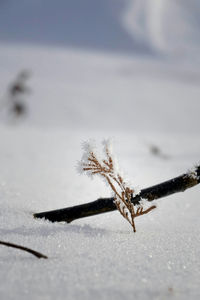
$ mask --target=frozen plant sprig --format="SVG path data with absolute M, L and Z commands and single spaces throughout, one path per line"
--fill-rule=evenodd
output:
M 135 207 L 131 201 L 132 197 L 135 192 L 133 188 L 129 187 L 121 175 L 120 175 L 116 166 L 116 162 L 113 157 L 110 141 L 103 141 L 105 158 L 101 160 L 88 142 L 84 144 L 84 152 L 82 160 L 80 164 L 81 170 L 85 172 L 90 176 L 99 175 L 108 183 L 114 193 L 114 202 L 121 215 L 129 222 L 132 227 L 134 232 L 136 232 L 135 222 L 134 219 L 139 216 L 146 214 L 157 207 L 154 205 L 146 209 L 141 205 Z

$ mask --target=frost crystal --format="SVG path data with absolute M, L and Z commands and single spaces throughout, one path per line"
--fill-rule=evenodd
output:
M 196 180 L 200 179 L 199 178 L 197 171 L 197 167 L 195 167 L 191 169 L 188 173 L 188 174 L 192 179 Z
M 96 175 L 100 175 L 109 185 L 114 193 L 114 202 L 117 208 L 123 217 L 130 223 L 132 227 L 134 232 L 136 231 L 134 219 L 136 217 L 147 213 L 156 207 L 155 205 L 148 207 L 145 211 L 142 204 L 136 208 L 134 206 L 131 200 L 132 200 L 133 194 L 135 195 L 135 189 L 131 188 L 119 173 L 118 170 L 118 165 L 116 159 L 113 158 L 112 145 L 110 140 L 103 141 L 105 158 L 100 159 L 95 150 L 90 143 L 85 143 L 83 147 L 84 151 L 82 159 L 80 163 L 82 170 L 86 172 L 90 176 Z

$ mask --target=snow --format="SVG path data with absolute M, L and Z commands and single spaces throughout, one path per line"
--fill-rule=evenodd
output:
M 146 187 L 181 174 L 194 165 L 199 159 L 199 120 L 198 115 L 200 90 L 196 82 L 184 81 L 172 71 L 174 67 L 168 66 L 171 72 L 166 71 L 161 63 L 154 66 L 152 62 L 139 62 L 133 58 L 113 57 L 103 55 L 60 50 L 48 51 L 44 48 L 1 47 L 1 60 L 4 66 L 1 70 L 1 87 L 5 87 L 21 67 L 22 57 L 24 63 L 34 74 L 29 82 L 32 93 L 27 101 L 30 111 L 28 117 L 15 124 L 2 120 L 0 129 L 1 139 L 0 157 L 1 215 L 1 240 L 18 243 L 42 252 L 48 256 L 49 260 L 38 260 L 27 253 L 1 246 L 1 286 L 0 291 L 1 299 L 12 299 L 16 297 L 20 299 L 62 299 L 123 298 L 132 299 L 133 293 L 137 299 L 162 298 L 197 299 L 199 295 L 199 244 L 198 187 L 169 197 L 158 202 L 158 208 L 150 214 L 136 219 L 137 234 L 133 234 L 131 229 L 117 212 L 75 221 L 71 224 L 52 224 L 47 221 L 33 219 L 32 213 L 79 204 L 110 196 L 110 191 L 99 178 L 91 182 L 87 177 L 78 175 L 75 167 L 82 154 L 81 144 L 85 139 L 94 138 L 100 141 L 107 136 L 114 136 L 116 153 L 121 166 L 132 179 L 133 186 Z M 151 154 L 150 144 L 155 144 L 170 158 L 166 159 Z M 130 62 L 133 74 L 119 74 L 119 68 L 127 68 Z M 43 58 L 42 64 L 37 64 L 39 56 Z M 71 68 L 62 68 L 67 64 Z M 101 107 L 101 118 L 98 113 Z M 179 108 L 178 116 L 175 108 Z
M 192 52 L 197 58 L 200 44 L 199 31 L 199 13 L 200 5 L 198 0 L 193 0 L 189 2 L 186 0 L 179 0 L 175 1 L 171 0 L 161 0 L 157 1 L 151 0 L 129 0 L 124 8 L 124 12 L 121 17 L 121 21 L 123 26 L 132 37 L 150 47 L 155 51 L 166 54 L 178 57 L 183 57 L 189 53 L 190 57 Z
M 151 22 L 147 17 L 142 20 L 150 24 L 151 34 L 148 39 L 144 26 L 136 33 L 138 26 L 127 29 L 130 36 L 134 33 L 134 43 L 141 38 L 146 42 L 142 52 L 147 54 L 147 47 L 155 49 L 154 55 L 130 55 L 129 37 L 125 49 L 129 49 L 129 53 L 106 52 L 111 48 L 104 45 L 103 49 L 96 44 L 96 48 L 92 46 L 92 35 L 88 47 L 79 44 L 80 48 L 74 48 L 75 43 L 68 42 L 61 47 L 58 40 L 48 41 L 48 45 L 42 42 L 42 30 L 40 38 L 30 34 L 31 43 L 17 37 L 12 39 L 10 26 L 6 22 L 16 21 L 9 12 L 16 10 L 16 15 L 21 14 L 19 20 L 24 24 L 22 5 L 31 12 L 28 4 L 21 0 L 19 6 L 12 1 L 2 3 L 1 15 L 8 11 L 0 20 L 0 102 L 6 101 L 7 89 L 10 84 L 22 70 L 29 70 L 31 75 L 27 82 L 30 92 L 23 99 L 28 109 L 28 115 L 18 120 L 10 119 L 7 107 L 3 103 L 0 112 L 0 240 L 16 243 L 41 252 L 48 256 L 47 260 L 36 258 L 30 254 L 19 250 L 0 246 L 0 299 L 77 299 L 182 299 L 199 299 L 200 295 L 199 283 L 200 273 L 199 246 L 200 223 L 199 218 L 199 185 L 187 190 L 156 201 L 157 208 L 147 215 L 136 218 L 136 234 L 117 211 L 88 218 L 76 220 L 69 224 L 55 223 L 33 218 L 33 213 L 72 206 L 111 196 L 110 190 L 98 176 L 91 181 L 88 177 L 77 173 L 76 166 L 82 155 L 82 142 L 94 138 L 99 144 L 103 139 L 114 138 L 114 152 L 122 169 L 131 182 L 133 187 L 139 190 L 180 175 L 188 170 L 195 171 L 195 167 L 199 161 L 200 143 L 199 135 L 200 85 L 199 59 L 188 55 L 198 48 L 197 22 L 190 23 L 186 0 L 181 8 L 178 2 L 168 1 L 168 9 L 165 15 L 160 4 L 167 5 L 165 1 L 160 1 L 159 7 L 154 4 L 145 6 L 145 1 L 134 1 L 140 13 L 152 11 Z M 187 35 L 183 34 L 173 50 L 173 44 L 179 32 L 157 25 L 167 19 L 171 9 L 178 14 L 183 23 L 182 14 L 187 15 L 184 24 L 192 30 L 192 42 L 188 43 Z M 113 17 L 118 27 L 123 22 L 126 10 L 124 6 L 120 11 L 113 6 Z M 198 9 L 197 2 L 192 0 L 190 13 L 194 15 L 195 20 Z M 41 1 L 29 1 L 36 12 Z M 105 40 L 109 41 L 114 35 L 108 32 Z M 101 14 L 103 14 L 106 1 L 102 1 Z M 181 55 L 177 55 L 180 45 L 184 50 Z M 170 31 L 175 35 L 170 35 L 170 43 L 166 45 Z M 50 0 L 52 12 L 56 4 Z M 161 13 L 157 19 L 152 18 L 157 12 Z M 86 13 L 91 2 L 87 0 Z M 111 20 L 109 10 L 106 21 Z M 25 26 L 24 38 L 29 29 Z M 118 51 L 123 40 L 119 39 Z M 170 29 L 176 23 L 170 21 Z M 50 38 L 56 37 L 56 30 Z M 123 31 L 122 27 L 120 33 L 122 39 Z M 138 48 L 144 42 L 138 42 Z M 132 6 L 131 1 L 125 1 Z M 173 10 L 177 4 L 177 11 Z M 163 56 L 157 55 L 161 51 Z M 3 36 L 3 24 L 5 29 Z

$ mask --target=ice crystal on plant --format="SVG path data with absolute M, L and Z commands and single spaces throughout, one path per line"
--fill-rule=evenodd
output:
M 199 179 L 198 171 L 198 167 L 193 167 L 195 168 L 190 169 L 188 173 L 188 174 L 192 179 L 197 180 Z
M 134 205 L 131 201 L 134 193 L 135 196 L 135 190 L 127 184 L 127 183 L 123 178 L 118 171 L 118 165 L 116 159 L 113 158 L 112 147 L 110 140 L 104 140 L 103 143 L 104 149 L 104 153 L 105 157 L 101 158 L 97 155 L 96 150 L 92 148 L 90 143 L 85 143 L 83 156 L 80 164 L 82 171 L 86 172 L 90 176 L 96 175 L 100 175 L 109 185 L 114 193 L 114 202 L 117 208 L 123 217 L 129 222 L 132 227 L 134 232 L 136 231 L 134 219 L 136 217 L 147 213 L 156 207 L 155 205 L 151 206 L 144 210 L 144 208 L 142 204 L 136 207 Z

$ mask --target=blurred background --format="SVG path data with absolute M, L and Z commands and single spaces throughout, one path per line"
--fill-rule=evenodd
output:
M 198 0 L 191 0 L 190 2 L 183 0 L 174 1 L 170 0 L 167 1 L 163 0 L 156 1 L 150 0 L 104 0 L 100 1 L 94 0 L 57 0 L 27 0 L 0 0 L 0 36 L 1 42 L 13 42 L 49 45 L 50 46 L 67 46 L 85 49 L 112 51 L 133 54 L 133 53 L 148 54 L 155 51 L 172 52 L 176 51 L 179 55 L 184 53 L 188 49 L 198 50 L 200 40 L 199 31 L 200 22 L 199 17 L 200 4 Z
M 51 126 L 62 127 L 75 130 L 80 129 L 114 130 L 166 132 L 198 132 L 200 123 L 198 117 L 200 88 L 199 55 L 200 37 L 199 33 L 200 23 L 199 19 L 200 5 L 198 0 L 185 1 L 159 0 L 83 0 L 0 0 L 0 120 L 1 124 L 18 122 L 31 126 L 47 127 Z

